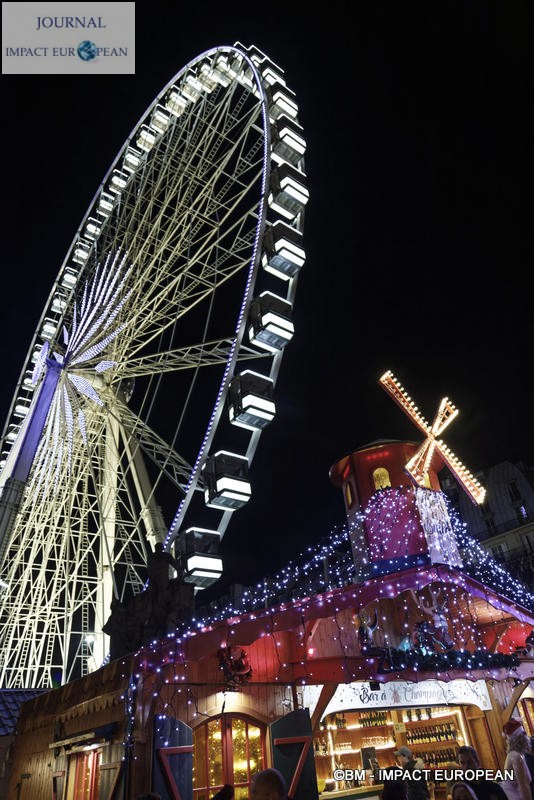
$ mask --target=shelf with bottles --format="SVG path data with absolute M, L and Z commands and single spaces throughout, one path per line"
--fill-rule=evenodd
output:
M 424 763 L 425 768 L 430 769 L 444 769 L 457 762 L 457 754 L 455 749 L 450 747 L 443 747 L 433 750 L 416 750 L 416 757 L 421 758 Z
M 313 744 L 314 752 L 315 756 L 331 757 L 331 750 L 326 736 L 324 734 L 314 737 Z
M 362 748 L 373 748 L 377 751 L 393 751 L 397 746 L 393 738 L 376 736 L 377 737 L 364 737 L 356 741 L 349 740 L 336 742 L 333 746 L 328 744 L 326 739 L 314 739 L 313 747 L 315 756 L 324 757 L 336 757 L 351 755 L 360 755 Z
M 333 715 L 323 722 L 320 730 L 314 738 L 314 753 L 318 756 L 329 756 L 336 759 L 347 756 L 360 756 L 361 750 L 367 748 L 373 748 L 377 751 L 389 751 L 388 759 L 397 745 L 394 734 L 393 722 L 389 718 L 388 712 L 380 712 L 372 716 L 367 716 L 367 711 L 360 722 L 361 715 L 356 712 L 348 712 L 341 722 L 341 715 Z M 385 724 L 381 721 L 385 719 Z
M 346 741 L 336 742 L 333 753 L 336 757 L 348 754 L 360 754 L 361 750 L 367 748 L 373 748 L 377 751 L 381 751 L 394 750 L 397 746 L 394 739 L 389 737 L 375 736 L 370 736 L 359 739 L 355 746 L 353 741 Z
M 448 742 L 456 742 L 458 739 L 458 731 L 453 722 L 449 723 L 444 723 L 440 725 L 429 725 L 412 730 L 408 730 L 406 734 L 407 746 L 412 746 L 428 744 L 438 744 Z
M 336 732 L 346 730 L 359 730 L 363 728 L 386 727 L 393 725 L 389 712 L 380 710 L 371 710 L 363 712 L 351 712 L 331 715 L 326 725 L 326 729 Z
M 447 713 L 428 708 L 424 709 L 407 709 L 403 711 L 402 719 L 406 726 L 406 742 L 409 747 L 416 747 L 422 745 L 431 745 L 457 742 L 459 737 L 458 720 L 454 712 L 449 709 Z
M 456 714 L 456 709 L 451 707 L 435 707 L 417 708 L 406 708 L 401 711 L 403 723 L 428 723 L 426 722 L 438 723 L 447 718 L 454 718 Z

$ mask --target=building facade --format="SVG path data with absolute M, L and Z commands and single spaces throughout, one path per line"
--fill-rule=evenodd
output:
M 461 517 L 466 523 L 468 531 L 473 538 L 477 539 L 496 561 L 503 565 L 532 591 L 534 591 L 534 472 L 523 462 L 513 462 L 505 461 L 477 474 L 487 489 L 485 501 L 481 506 L 473 506 L 452 478 L 444 478 L 443 488 L 458 510 Z

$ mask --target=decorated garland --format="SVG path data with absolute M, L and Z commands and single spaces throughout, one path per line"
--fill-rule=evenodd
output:
M 450 650 L 446 652 L 434 652 L 430 653 L 415 649 L 406 651 L 391 649 L 389 653 L 389 660 L 392 672 L 407 669 L 415 669 L 422 671 L 445 672 L 449 670 L 462 670 L 495 669 L 504 668 L 508 670 L 518 668 L 520 661 L 519 657 L 515 654 L 492 653 L 482 650 L 478 650 L 472 653 L 464 650 Z

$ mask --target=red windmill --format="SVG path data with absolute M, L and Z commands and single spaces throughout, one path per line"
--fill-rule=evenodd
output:
M 486 491 L 439 437 L 459 412 L 447 397 L 442 400 L 432 426 L 427 422 L 407 393 L 389 370 L 379 379 L 380 383 L 423 433 L 425 437 L 422 443 L 380 439 L 367 444 L 336 462 L 330 470 L 331 481 L 342 489 L 350 531 L 354 558 L 359 578 L 364 579 L 431 563 L 440 563 L 461 568 L 462 561 L 437 474 L 445 464 L 449 467 L 474 502 L 482 504 Z

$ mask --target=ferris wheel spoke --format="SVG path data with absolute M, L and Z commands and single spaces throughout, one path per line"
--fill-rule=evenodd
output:
M 232 174 L 226 174 L 224 170 L 234 156 L 239 144 L 235 141 L 223 160 L 216 160 L 204 151 L 198 156 L 199 148 L 193 151 L 194 164 L 173 164 L 172 159 L 168 159 L 165 169 L 160 171 L 156 182 L 144 179 L 146 183 L 150 183 L 150 201 L 140 207 L 141 215 L 133 213 L 126 216 L 128 229 L 115 228 L 114 239 L 122 242 L 130 251 L 135 250 L 139 255 L 140 262 L 148 261 L 153 262 L 157 273 L 163 265 L 174 264 L 177 255 L 186 253 L 197 244 L 197 238 L 200 232 L 202 240 L 206 235 L 206 226 L 212 229 L 221 223 L 220 209 L 228 213 L 236 206 L 235 199 L 250 187 L 250 183 L 240 185 Z M 178 180 L 172 194 L 167 191 L 161 198 L 161 186 L 165 186 L 167 175 L 173 168 L 177 170 Z M 184 226 L 182 217 L 184 213 L 188 218 L 198 220 L 194 226 Z M 148 186 L 131 185 L 130 192 L 137 194 Z M 215 193 L 213 184 L 225 176 L 224 184 Z M 252 167 L 245 159 L 246 169 Z M 244 165 L 239 172 L 246 171 Z M 261 163 L 256 167 L 261 171 Z
M 235 342 L 234 338 L 230 337 L 187 346 L 136 358 L 129 358 L 126 366 L 121 369 L 121 381 L 149 375 L 160 375 L 167 372 L 176 372 L 203 367 L 221 365 L 226 364 L 232 348 Z M 266 351 L 260 352 L 252 347 L 242 344 L 239 352 L 238 361 L 272 358 L 272 354 Z
M 159 468 L 163 470 L 176 486 L 183 491 L 193 467 L 169 445 L 125 404 L 117 404 L 117 411 L 120 416 L 120 422 L 124 430 L 123 436 L 129 440 L 129 447 L 132 452 L 137 448 L 141 449 Z
M 175 320 L 189 313 L 200 303 L 210 297 L 214 291 L 239 272 L 249 266 L 252 235 L 232 237 L 229 247 L 216 238 L 216 228 L 210 234 L 210 242 L 202 245 L 193 259 L 189 261 L 183 271 L 175 274 L 158 273 L 149 287 L 139 285 L 138 292 L 134 286 L 132 294 L 142 293 L 144 299 L 142 309 L 131 316 L 128 322 L 128 329 L 136 336 L 129 342 L 134 355 L 136 351 L 138 340 L 144 348 L 148 341 L 158 335 L 166 328 L 174 324 Z M 245 216 L 231 224 L 232 230 L 236 229 L 241 230 Z

